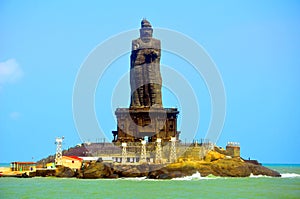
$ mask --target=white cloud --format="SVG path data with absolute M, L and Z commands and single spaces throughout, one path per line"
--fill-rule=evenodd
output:
M 19 65 L 15 59 L 8 59 L 7 61 L 1 62 L 0 63 L 0 84 L 9 83 L 13 83 L 20 79 L 23 75 L 23 72 Z

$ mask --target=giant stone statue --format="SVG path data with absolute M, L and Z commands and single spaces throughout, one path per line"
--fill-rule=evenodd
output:
M 148 137 L 148 142 L 155 142 L 159 137 L 163 142 L 169 142 L 171 137 L 179 137 L 180 131 L 177 131 L 177 118 L 179 111 L 175 108 L 164 108 L 162 104 L 162 96 L 161 91 L 162 79 L 160 71 L 161 45 L 159 40 L 152 38 L 153 29 L 149 21 L 143 19 L 141 23 L 140 38 L 136 39 L 132 41 L 132 49 L 130 59 L 130 81 L 131 93 L 130 108 L 117 108 L 115 112 L 117 120 L 117 131 L 112 131 L 113 137 L 113 142 L 120 144 L 121 142 L 132 143 L 140 143 L 140 140 Z
M 132 41 L 131 64 L 130 78 L 131 90 L 131 101 L 130 108 L 143 107 L 162 107 L 162 103 L 161 88 L 162 80 L 160 72 L 160 65 L 161 49 L 160 40 L 152 38 L 153 29 L 149 21 L 143 19 L 141 23 L 140 38 Z

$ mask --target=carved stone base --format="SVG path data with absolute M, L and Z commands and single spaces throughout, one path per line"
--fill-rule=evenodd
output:
M 177 129 L 177 116 L 180 112 L 175 108 L 121 108 L 117 108 L 115 112 L 117 119 L 117 125 L 118 123 L 117 131 L 112 132 L 114 137 L 113 142 L 138 142 L 148 136 L 148 142 L 155 142 L 157 138 L 161 138 L 163 142 L 170 141 L 170 137 L 175 137 L 179 138 L 180 133 Z

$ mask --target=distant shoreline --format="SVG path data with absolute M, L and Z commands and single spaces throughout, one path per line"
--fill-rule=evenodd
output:
M 5 167 L 10 167 L 10 163 L 0 163 L 0 169 L 2 167 L 7 168 Z

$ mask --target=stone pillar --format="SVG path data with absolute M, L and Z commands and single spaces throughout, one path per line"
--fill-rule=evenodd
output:
M 145 140 L 141 140 L 141 145 L 142 143 L 141 149 L 141 153 L 140 162 L 144 163 L 147 162 L 147 158 L 146 145 L 146 141 Z
M 156 150 L 155 163 L 162 163 L 162 153 L 161 142 L 161 138 L 157 138 L 156 143 L 157 141 Z

